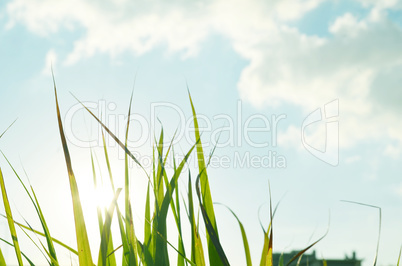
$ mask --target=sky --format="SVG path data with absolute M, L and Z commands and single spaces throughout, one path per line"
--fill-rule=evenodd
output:
M 80 106 L 73 95 L 92 109 L 120 138 L 124 137 L 130 94 L 134 90 L 129 147 L 145 167 L 149 166 L 154 138 L 163 126 L 166 143 L 177 133 L 174 143 L 176 156 L 183 156 L 194 142 L 188 88 L 199 117 L 206 157 L 216 147 L 208 171 L 213 200 L 229 206 L 243 222 L 248 236 L 254 263 L 258 263 L 263 242 L 260 220 L 267 227 L 269 220 L 269 182 L 273 204 L 280 202 L 274 221 L 274 252 L 285 252 L 303 248 L 324 234 L 329 226 L 329 234 L 314 247 L 320 258 L 342 258 L 355 252 L 365 266 L 371 265 L 375 255 L 379 224 L 379 209 L 343 202 L 348 200 L 380 207 L 382 216 L 378 265 L 395 265 L 402 242 L 402 167 L 401 79 L 402 63 L 402 1 L 344 0 L 245 0 L 143 1 L 111 0 L 95 1 L 5 0 L 0 5 L 0 133 L 16 119 L 15 123 L 0 140 L 0 148 L 24 180 L 33 184 L 53 235 L 74 247 L 75 243 L 70 191 L 57 124 L 51 67 L 54 71 L 64 126 L 83 203 L 90 239 L 99 242 L 94 204 L 106 201 L 108 191 L 101 195 L 93 190 L 90 157 L 91 146 L 99 161 L 99 173 L 106 177 L 99 126 Z M 217 222 L 224 249 L 233 265 L 245 265 L 240 231 L 236 221 L 224 207 L 216 205 Z M 39 224 L 29 200 L 5 159 L 1 156 L 0 161 L 12 207 L 17 220 L 27 219 L 35 227 Z M 142 225 L 147 180 L 136 166 L 131 166 L 135 223 Z M 124 156 L 112 140 L 107 138 L 117 185 L 123 186 Z M 41 264 L 47 262 L 27 239 L 21 247 Z M 0 242 L 0 246 L 8 261 L 15 261 L 12 249 Z M 0 224 L 0 235 L 9 240 L 7 223 L 4 219 Z M 60 260 L 77 265 L 77 261 L 61 250 Z M 180 185 L 185 196 L 187 176 L 183 175 Z M 189 168 L 194 178 L 197 170 L 190 161 Z

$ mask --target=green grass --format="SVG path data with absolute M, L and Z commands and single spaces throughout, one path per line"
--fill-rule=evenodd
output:
M 78 188 L 62 123 L 55 83 L 54 85 L 57 122 L 64 154 L 70 187 L 74 217 L 77 250 L 52 237 L 38 200 L 32 187 L 27 188 L 11 164 L 7 161 L 17 177 L 31 201 L 42 226 L 42 230 L 32 228 L 29 223 L 23 224 L 14 220 L 6 191 L 5 180 L 10 177 L 4 177 L 0 168 L 0 185 L 6 214 L 4 216 L 8 223 L 12 243 L 1 238 L 2 241 L 14 247 L 17 260 L 20 266 L 24 264 L 24 260 L 30 264 L 34 265 L 30 259 L 21 251 L 17 234 L 17 229 L 24 233 L 30 232 L 39 237 L 46 240 L 46 244 L 36 242 L 30 238 L 46 258 L 49 265 L 59 265 L 55 247 L 57 245 L 69 251 L 72 256 L 77 258 L 80 265 L 106 265 L 110 266 L 119 265 L 169 265 L 173 261 L 172 254 L 178 266 L 191 265 L 221 265 L 230 265 L 219 235 L 211 192 L 208 179 L 208 164 L 205 160 L 195 108 L 189 92 L 189 97 L 194 123 L 196 140 L 180 162 L 175 160 L 172 143 L 164 150 L 164 133 L 162 128 L 159 138 L 155 140 L 153 165 L 151 173 L 147 172 L 128 148 L 127 143 L 132 99 L 129 104 L 125 138 L 124 142 L 120 140 L 88 109 L 84 106 L 89 113 L 101 126 L 104 132 L 114 139 L 125 153 L 125 161 L 124 188 L 116 188 L 109 161 L 108 149 L 105 145 L 103 150 L 111 188 L 114 193 L 114 198 L 107 210 L 103 210 L 98 205 L 97 213 L 100 241 L 99 247 L 89 241 Z M 129 163 L 130 159 L 140 166 L 148 178 L 144 218 L 145 222 L 144 229 L 134 225 L 132 211 L 133 205 L 130 199 L 130 188 Z M 270 222 L 266 231 L 263 227 L 261 237 L 265 240 L 261 250 L 260 265 L 269 266 L 273 265 L 272 259 L 273 245 L 273 227 L 272 223 L 275 213 L 270 199 Z M 238 223 L 242 240 L 247 266 L 252 265 L 249 243 L 245 229 L 240 219 L 231 209 L 227 207 Z M 178 236 L 176 244 L 168 241 L 167 233 L 168 211 L 173 214 Z M 183 172 L 189 158 L 195 152 L 198 164 L 194 187 L 192 175 Z M 188 175 L 188 183 L 187 196 L 181 200 L 178 183 L 179 178 L 184 178 Z M 94 186 L 98 186 L 99 178 L 96 174 L 93 154 L 91 149 L 91 164 Z M 166 163 L 170 155 L 173 157 L 174 166 L 171 176 L 166 171 Z M 288 264 L 294 261 L 323 238 L 321 238 L 295 256 Z M 119 228 L 118 234 L 112 234 L 111 226 L 113 222 L 117 223 Z M 184 235 L 189 235 L 191 239 L 190 245 L 186 247 L 183 240 Z M 206 237 L 204 242 L 200 233 L 200 226 L 205 227 Z M 124 209 L 119 208 L 118 197 L 123 197 L 124 203 Z M 0 248 L 0 265 L 6 265 L 6 262 Z M 143 239 L 139 239 L 136 234 L 136 230 L 143 230 Z M 99 250 L 97 259 L 92 257 L 91 250 Z M 189 232 L 183 232 L 184 222 L 189 224 Z M 121 258 L 116 256 L 116 250 L 122 250 Z M 112 243 L 121 243 L 115 247 Z M 278 265 L 283 265 L 283 258 Z M 186 210 L 182 210 L 180 206 L 184 206 Z M 168 248 L 175 251 L 169 253 Z M 105 144 L 105 135 L 102 142 Z M 1 139 L 5 132 L 0 135 Z

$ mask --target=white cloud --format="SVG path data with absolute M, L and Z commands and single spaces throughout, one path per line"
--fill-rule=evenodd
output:
M 315 8 L 322 2 L 324 2 L 324 0 L 309 0 L 305 1 L 295 0 L 280 0 L 282 1 L 278 1 L 278 6 L 277 4 L 276 12 L 279 18 L 283 20 L 293 20 L 298 19 L 304 14 L 309 11 L 314 9 Z
M 373 7 L 376 9 L 385 9 L 390 8 L 394 9 L 401 8 L 401 4 L 399 0 L 380 0 L 382 1 L 374 0 L 357 0 L 365 6 L 368 7 Z
M 398 74 L 392 72 L 397 67 L 402 69 L 402 55 L 399 51 L 402 43 L 402 30 L 383 15 L 371 14 L 366 18 L 359 20 L 351 14 L 345 14 L 337 19 L 331 26 L 330 30 L 333 35 L 329 38 L 321 39 L 314 36 L 307 36 L 295 30 L 280 26 L 275 38 L 260 38 L 261 44 L 259 49 L 254 49 L 253 54 L 249 54 L 250 63 L 243 71 L 238 84 L 240 95 L 257 106 L 270 105 L 276 105 L 289 102 L 299 106 L 307 113 L 334 99 L 339 99 L 340 107 L 340 147 L 350 147 L 362 140 L 372 140 L 383 141 L 390 138 L 400 141 L 395 149 L 401 149 L 402 137 L 402 128 L 399 124 L 399 117 L 395 116 L 394 110 L 390 110 L 388 101 L 401 102 L 402 96 L 394 92 L 401 91 Z M 394 88 L 387 87 L 392 80 Z M 376 95 L 381 95 L 381 101 L 378 101 Z M 398 133 L 391 134 L 390 128 Z M 390 81 L 386 81 L 382 74 Z M 382 82 L 377 82 L 380 77 Z
M 147 52 L 160 45 L 166 45 L 169 52 L 180 52 L 184 57 L 196 55 L 205 39 L 212 34 L 220 34 L 230 40 L 236 52 L 250 62 L 242 71 L 238 84 L 240 97 L 259 107 L 287 103 L 299 106 L 306 114 L 334 99 L 339 99 L 340 109 L 340 147 L 351 147 L 358 141 L 391 139 L 399 141 L 396 149 L 400 149 L 402 144 L 402 127 L 395 112 L 402 97 L 398 78 L 402 69 L 402 56 L 400 49 L 402 42 L 402 30 L 386 17 L 385 8 L 399 8 L 400 2 L 392 0 L 383 1 L 359 0 L 371 9 L 371 13 L 362 19 L 350 13 L 342 14 L 329 27 L 330 37 L 321 38 L 304 34 L 286 24 L 290 20 L 298 20 L 325 0 L 296 0 L 250 1 L 246 0 L 190 1 L 132 1 L 118 0 L 113 1 L 69 0 L 52 1 L 48 0 L 13 0 L 7 7 L 10 20 L 9 28 L 19 22 L 35 33 L 46 36 L 62 30 L 85 29 L 84 34 L 74 42 L 74 48 L 64 61 L 65 64 L 73 64 L 83 58 L 105 53 L 113 57 L 125 52 L 140 54 Z M 290 128 L 288 134 L 294 135 L 295 130 Z
M 66 64 L 72 64 L 83 58 L 92 56 L 98 53 L 107 53 L 114 56 L 123 52 L 132 52 L 136 54 L 142 54 L 161 44 L 167 44 L 169 51 L 184 51 L 185 55 L 195 54 L 206 35 L 208 25 L 206 7 L 201 1 L 185 5 L 180 5 L 180 1 L 173 1 L 173 6 L 167 5 L 162 1 L 155 1 L 151 3 L 147 1 L 137 1 L 133 3 L 124 3 L 124 1 L 104 1 L 100 3 L 92 1 L 62 1 L 36 0 L 27 2 L 22 0 L 15 0 L 6 7 L 10 18 L 9 28 L 18 23 L 22 23 L 33 32 L 45 36 L 57 32 L 62 29 L 73 30 L 79 27 L 85 29 L 85 34 L 74 43 L 74 49 L 67 58 Z
M 317 6 L 323 0 L 276 0 L 267 2 L 261 0 L 251 1 L 241 0 L 231 1 L 227 0 L 213 1 L 184 1 L 180 0 L 170 1 L 137 1 L 133 2 L 120 0 L 98 1 L 61 0 L 56 2 L 49 0 L 34 0 L 30 1 L 14 0 L 6 7 L 10 18 L 8 28 L 12 27 L 17 23 L 22 23 L 30 30 L 35 33 L 46 36 L 64 29 L 73 30 L 80 26 L 87 32 L 75 42 L 74 49 L 67 59 L 67 63 L 71 64 L 84 57 L 90 57 L 97 53 L 108 53 L 113 56 L 126 51 L 142 54 L 161 44 L 166 44 L 169 50 L 175 52 L 179 51 L 184 52 L 184 56 L 190 56 L 196 54 L 202 42 L 210 33 L 217 32 L 229 36 L 244 36 L 240 39 L 246 40 L 246 34 L 270 34 L 266 30 L 276 27 L 273 22 L 276 18 L 289 20 L 299 18 L 305 13 Z

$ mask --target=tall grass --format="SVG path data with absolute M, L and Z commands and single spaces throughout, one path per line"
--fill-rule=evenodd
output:
M 97 213 L 100 241 L 99 247 L 89 241 L 80 197 L 66 138 L 64 133 L 57 95 L 55 81 L 54 86 L 57 122 L 64 154 L 70 187 L 74 217 L 77 250 L 52 237 L 39 203 L 32 187 L 27 188 L 9 162 L 9 164 L 29 197 L 40 221 L 42 226 L 42 230 L 32 228 L 28 223 L 23 224 L 14 220 L 6 191 L 5 180 L 0 168 L 0 183 L 3 201 L 12 242 L 0 238 L 4 242 L 14 247 L 17 260 L 19 265 L 23 265 L 26 260 L 31 266 L 35 264 L 20 250 L 16 227 L 23 233 L 29 232 L 46 239 L 46 245 L 37 243 L 31 239 L 44 255 L 49 265 L 60 265 L 55 248 L 56 244 L 67 250 L 78 259 L 80 265 L 128 265 L 169 265 L 173 261 L 177 261 L 177 266 L 192 265 L 231 265 L 220 240 L 209 182 L 208 171 L 208 163 L 205 159 L 195 108 L 189 92 L 189 97 L 195 128 L 195 141 L 182 160 L 177 162 L 173 152 L 172 143 L 164 151 L 164 133 L 162 128 L 159 137 L 155 141 L 153 165 L 151 173 L 147 172 L 128 148 L 127 144 L 132 98 L 132 94 L 129 105 L 125 141 L 119 140 L 99 118 L 83 105 L 88 112 L 99 124 L 106 133 L 116 142 L 125 153 L 125 161 L 124 188 L 116 188 L 109 161 L 108 151 L 105 144 L 103 150 L 111 187 L 115 196 L 105 212 L 98 206 Z M 145 223 L 142 229 L 134 225 L 130 189 L 129 164 L 130 159 L 143 169 L 148 178 L 144 217 Z M 269 266 L 273 265 L 272 259 L 273 243 L 273 226 L 272 221 L 275 213 L 270 204 L 270 221 L 267 230 L 263 230 L 264 243 L 261 253 L 260 265 Z M 195 151 L 198 162 L 198 167 L 195 180 L 195 188 L 189 171 L 187 197 L 181 201 L 179 195 L 178 179 L 187 175 L 183 172 L 190 156 Z M 228 207 L 233 216 L 237 220 L 243 243 L 246 265 L 252 265 L 249 244 L 245 229 L 239 217 Z M 173 216 L 177 231 L 177 243 L 168 242 L 167 231 L 167 225 L 169 209 Z M 169 156 L 173 157 L 174 166 L 172 174 L 168 175 L 166 168 L 166 163 Z M 95 169 L 93 156 L 91 150 L 91 159 L 94 185 L 97 186 L 99 181 Z M 112 234 L 111 226 L 113 222 L 113 218 L 118 221 L 119 234 Z M 199 226 L 205 226 L 207 246 L 204 246 Z M 288 264 L 294 261 L 321 239 L 319 239 L 294 257 Z M 189 235 L 191 239 L 190 245 L 186 247 L 183 240 L 184 235 Z M 183 232 L 183 224 L 187 219 L 190 226 L 188 232 Z M 6 265 L 6 262 L 0 248 L 0 265 Z M 124 208 L 119 207 L 118 197 L 124 197 Z M 91 249 L 99 250 L 97 259 L 92 257 Z M 136 230 L 143 230 L 143 240 L 137 237 Z M 122 257 L 116 257 L 116 250 L 122 250 Z M 114 239 L 119 240 L 120 245 L 114 246 Z M 201 213 L 201 221 L 198 217 L 199 209 Z M 179 208 L 185 205 L 185 212 Z M 102 135 L 104 145 L 106 136 Z M 169 248 L 175 251 L 169 253 Z M 279 265 L 284 265 L 281 259 Z

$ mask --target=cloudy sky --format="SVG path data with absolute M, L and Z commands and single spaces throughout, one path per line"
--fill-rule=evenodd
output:
M 152 152 L 152 142 L 162 123 L 167 140 L 179 129 L 174 153 L 183 154 L 194 141 L 191 132 L 191 110 L 187 94 L 187 85 L 201 119 L 206 155 L 218 144 L 209 171 L 213 200 L 230 206 L 244 223 L 248 234 L 254 262 L 258 262 L 263 239 L 258 217 L 267 225 L 270 180 L 273 202 L 281 201 L 274 224 L 275 228 L 274 251 L 279 252 L 302 248 L 324 234 L 330 219 L 329 235 L 316 246 L 318 257 L 341 258 L 355 250 L 365 266 L 371 265 L 375 253 L 378 230 L 378 210 L 342 202 L 346 199 L 382 207 L 382 223 L 379 256 L 380 265 L 395 265 L 402 241 L 402 167 L 401 73 L 402 69 L 402 2 L 397 0 L 287 0 L 145 1 L 110 0 L 98 1 L 6 0 L 0 6 L 0 133 L 18 117 L 17 121 L 0 140 L 0 148 L 22 175 L 24 167 L 42 203 L 54 236 L 75 246 L 67 176 L 57 128 L 51 71 L 53 67 L 76 175 L 88 208 L 88 223 L 97 224 L 90 208 L 96 197 L 92 190 L 89 146 L 93 146 L 102 165 L 101 146 L 97 124 L 81 109 L 70 92 L 93 109 L 119 137 L 123 136 L 130 94 L 134 86 L 131 148 L 146 164 Z M 216 206 L 219 227 L 225 249 L 234 266 L 244 264 L 240 233 L 234 220 L 224 207 Z M 1 157 L 0 162 L 16 216 L 38 224 L 28 201 L 5 159 Z M 145 179 L 133 165 L 133 188 L 137 202 L 136 223 L 142 224 Z M 111 162 L 117 177 L 124 171 L 121 153 L 112 141 L 107 142 L 115 159 Z M 0 228 L 1 236 L 9 239 L 6 221 L 1 221 Z M 12 249 L 0 244 L 9 261 L 14 260 Z M 94 226 L 90 233 L 96 243 L 97 230 Z M 32 251 L 33 256 L 44 262 L 39 252 Z M 62 258 L 68 263 L 71 257 L 67 254 Z M 27 250 L 34 249 L 28 243 L 23 245 Z

